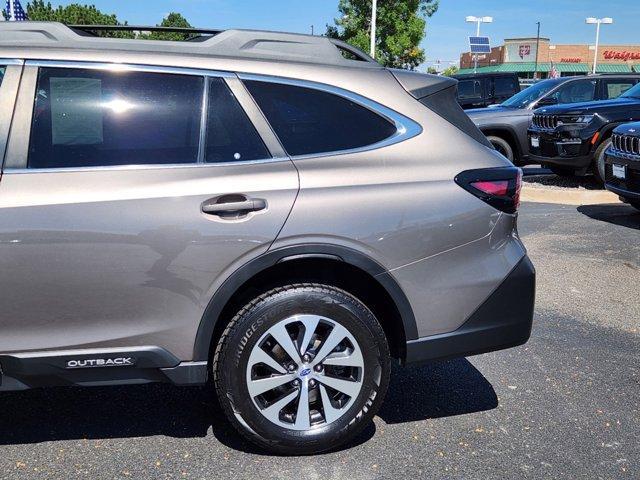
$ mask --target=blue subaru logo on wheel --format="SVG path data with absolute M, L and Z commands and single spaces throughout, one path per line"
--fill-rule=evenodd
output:
M 306 376 L 311 373 L 311 369 L 307 368 L 306 368 L 302 370 L 301 370 L 299 374 L 300 377 L 302 377 Z

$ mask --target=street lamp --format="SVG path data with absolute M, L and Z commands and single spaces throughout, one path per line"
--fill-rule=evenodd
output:
M 375 59 L 375 39 L 376 31 L 377 9 L 377 0 L 372 0 L 372 16 L 371 20 L 370 43 L 370 56 Z
M 493 23 L 493 17 L 489 16 L 478 17 L 472 16 L 467 16 L 464 20 L 468 23 L 476 23 L 477 25 L 476 32 L 476 36 L 480 36 L 480 27 L 481 23 Z M 476 73 L 477 71 L 478 58 L 476 53 L 474 56 L 474 73 Z
M 593 74 L 596 74 L 597 61 L 599 41 L 600 29 L 601 24 L 613 24 L 613 19 L 609 17 L 601 18 L 588 17 L 585 21 L 587 25 L 588 24 L 596 24 L 596 37 L 594 57 L 593 66 Z

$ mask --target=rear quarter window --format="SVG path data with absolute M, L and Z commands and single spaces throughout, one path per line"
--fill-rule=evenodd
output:
M 370 146 L 395 134 L 397 130 L 394 124 L 379 114 L 347 98 L 328 92 L 311 88 L 284 84 L 250 80 L 245 82 L 248 89 L 265 115 L 288 154 L 292 156 L 336 152 Z

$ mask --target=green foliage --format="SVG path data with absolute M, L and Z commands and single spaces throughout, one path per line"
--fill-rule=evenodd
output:
M 375 55 L 377 60 L 383 65 L 396 68 L 414 69 L 425 60 L 424 50 L 418 47 L 425 35 L 426 19 L 437 11 L 439 0 L 378 0 Z M 327 26 L 327 36 L 343 40 L 369 53 L 372 0 L 340 0 L 338 9 L 342 17 L 335 19 L 335 26 Z
M 58 6 L 54 8 L 49 1 L 45 4 L 44 0 L 34 0 L 27 4 L 27 13 L 30 20 L 45 21 L 55 21 L 70 25 L 127 25 L 127 22 L 121 23 L 115 14 L 105 14 L 92 5 L 71 4 L 67 6 Z M 97 35 L 105 37 L 132 38 L 159 40 L 185 40 L 190 34 L 180 33 L 154 32 L 147 34 L 140 34 L 136 36 L 135 32 L 127 31 L 122 32 L 96 31 Z M 191 28 L 190 24 L 181 14 L 173 12 L 164 18 L 159 26 Z
M 142 39 L 160 40 L 181 41 L 186 40 L 191 35 L 187 33 L 171 32 L 152 32 L 149 34 L 143 34 L 138 37 Z M 192 28 L 189 22 L 179 13 L 171 12 L 164 18 L 159 26 L 164 27 Z
M 120 23 L 115 14 L 104 14 L 93 5 L 83 5 L 74 3 L 66 6 L 60 6 L 53 8 L 50 2 L 45 3 L 44 0 L 34 0 L 28 3 L 26 9 L 29 20 L 46 21 L 56 21 L 71 25 L 75 24 L 84 25 L 126 25 L 126 23 Z M 131 38 L 134 36 L 132 32 L 96 32 L 98 35 L 108 37 Z
M 453 65 L 445 69 L 442 73 L 442 75 L 446 76 L 450 76 L 454 75 L 458 73 L 459 69 L 457 66 Z
M 427 68 L 427 73 L 432 74 L 438 74 L 438 70 L 435 67 L 431 66 Z

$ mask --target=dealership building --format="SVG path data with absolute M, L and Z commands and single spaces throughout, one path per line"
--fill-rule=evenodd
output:
M 491 48 L 491 53 L 478 55 L 478 72 L 515 72 L 521 79 L 533 78 L 537 71 L 537 78 L 547 78 L 553 66 L 561 76 L 579 75 L 590 73 L 593 67 L 595 48 L 589 45 L 563 45 L 551 43 L 549 38 L 539 38 L 539 44 L 536 37 L 531 38 L 517 38 L 505 39 L 504 44 L 500 46 Z M 640 45 L 602 45 L 598 46 L 598 54 L 596 69 L 597 73 L 623 73 L 640 72 Z M 474 73 L 474 55 L 468 52 L 460 55 L 460 73 Z

